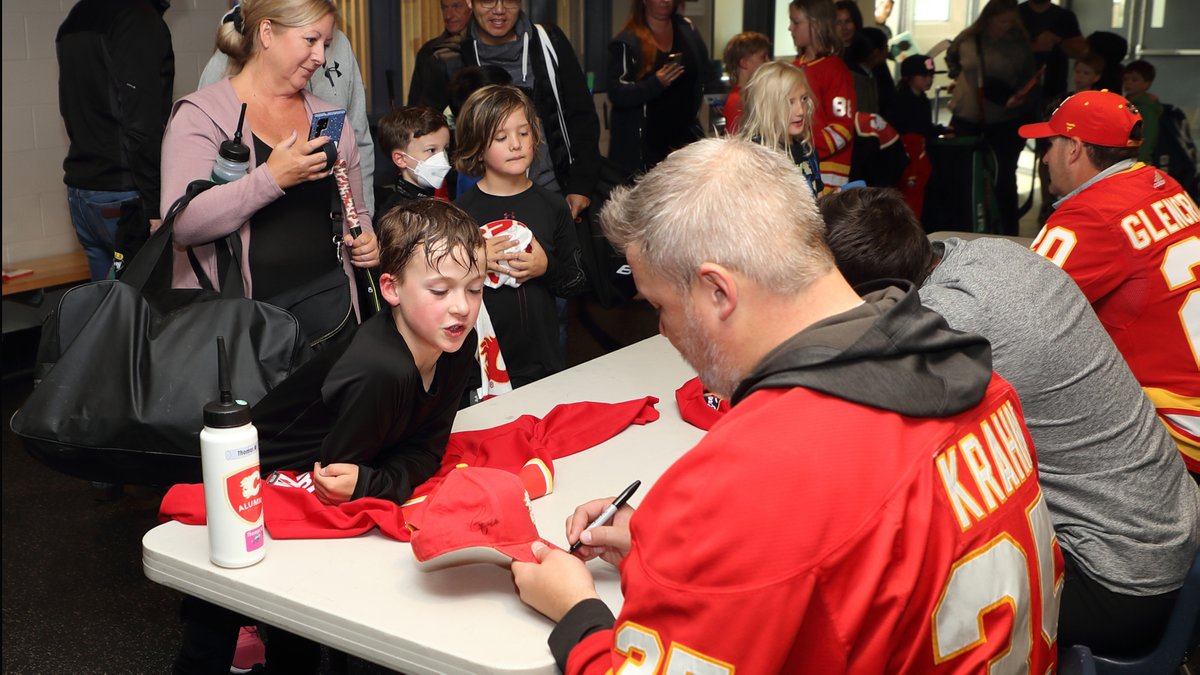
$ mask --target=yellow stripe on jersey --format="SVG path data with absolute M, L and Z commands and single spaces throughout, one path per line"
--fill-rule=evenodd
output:
M 1179 448 L 1190 471 L 1200 473 L 1200 397 L 1190 397 L 1177 394 L 1164 389 L 1145 387 L 1144 391 L 1156 408 L 1158 414 Z

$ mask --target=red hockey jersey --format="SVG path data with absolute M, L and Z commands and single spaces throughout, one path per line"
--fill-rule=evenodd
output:
M 839 189 L 849 181 L 853 138 L 853 123 L 856 101 L 852 75 L 842 60 L 835 56 L 828 56 L 805 62 L 798 58 L 793 64 L 805 70 L 814 104 L 814 112 L 812 122 L 813 144 L 819 159 L 822 181 L 827 189 Z
M 1196 204 L 1175 180 L 1157 168 L 1140 163 L 1094 183 L 1064 202 L 1051 216 L 1032 247 L 1069 273 L 1081 288 L 1176 441 L 1190 471 L 1200 474 L 1200 227 L 1195 226 L 1200 217 Z
M 918 419 L 854 403 L 805 388 L 760 390 L 738 404 L 655 484 L 631 520 L 633 547 L 620 568 L 625 604 L 613 628 L 588 635 L 569 655 L 567 673 L 628 672 L 621 667 L 637 663 L 639 672 L 684 673 L 963 673 L 998 672 L 1047 673 L 1054 663 L 1062 558 L 1037 480 L 1036 461 L 1017 397 L 1007 383 L 994 374 L 980 405 L 951 417 Z M 792 513 L 792 527 L 777 527 L 779 513 Z

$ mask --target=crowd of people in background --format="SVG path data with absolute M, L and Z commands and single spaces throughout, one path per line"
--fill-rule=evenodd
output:
M 797 413 L 810 405 L 839 409 L 851 400 L 924 421 L 914 447 L 927 454 L 945 416 L 956 435 L 977 406 L 1020 399 L 1027 428 L 1043 475 L 1025 488 L 1010 465 L 1003 490 L 1054 521 L 1065 563 L 1042 568 L 1065 582 L 1059 639 L 1136 652 L 1161 630 L 1200 534 L 1198 494 L 1186 471 L 1200 477 L 1200 334 L 1180 295 L 1195 286 L 1194 260 L 1170 260 L 1196 251 L 1194 185 L 1173 180 L 1160 141 L 1169 109 L 1151 89 L 1157 71 L 1103 33 L 1085 39 L 1073 14 L 1047 0 L 990 0 L 945 51 L 945 72 L 932 56 L 915 52 L 895 64 L 889 29 L 868 25 L 854 0 L 791 0 L 787 8 L 794 60 L 774 60 L 781 48 L 760 32 L 741 32 L 720 49 L 729 87 L 723 107 L 725 141 L 705 141 L 704 97 L 720 82 L 709 46 L 678 0 L 631 0 L 627 18 L 607 47 L 610 148 L 602 157 L 600 118 L 575 48 L 559 26 L 532 21 L 519 0 L 440 0 L 444 31 L 417 50 L 407 102 L 369 126 L 361 72 L 330 0 L 241 0 L 218 24 L 217 47 L 195 91 L 171 103 L 173 56 L 160 2 L 121 0 L 120 7 L 82 0 L 59 31 L 61 106 L 72 146 L 64 164 L 71 215 L 95 280 L 120 267 L 119 226 L 152 230 L 185 193 L 192 200 L 173 222 L 175 287 L 210 288 L 235 264 L 247 298 L 280 305 L 294 288 L 336 279 L 354 318 L 297 377 L 255 406 L 265 466 L 312 469 L 322 500 L 332 505 L 370 495 L 402 502 L 432 473 L 457 409 L 565 369 L 565 303 L 588 290 L 579 236 L 610 196 L 601 176 L 615 170 L 625 182 L 604 212 L 604 227 L 629 256 L 639 288 L 661 313 L 663 328 L 720 395 Z M 797 298 L 819 304 L 823 311 L 784 322 L 802 336 L 814 326 L 840 346 L 858 326 L 925 326 L 913 353 L 944 349 L 967 371 L 957 407 L 925 406 L 911 373 L 860 366 L 915 389 L 905 401 L 834 383 L 799 404 L 763 402 L 758 390 L 825 381 L 797 364 L 811 346 L 780 333 L 771 345 L 756 341 L 772 307 L 800 311 Z M 929 243 L 921 215 L 948 211 L 939 187 L 971 187 L 972 171 L 933 151 L 948 141 L 987 161 L 994 234 L 1018 235 L 1018 158 L 1032 140 L 1043 187 L 1042 230 L 1030 251 L 1008 241 Z M 522 598 L 569 629 L 599 632 L 578 652 L 602 662 L 608 654 L 613 616 L 595 612 L 577 564 L 543 550 L 538 559 L 580 583 L 566 591 L 518 564 Z M 747 235 L 781 242 L 781 257 L 720 267 L 669 231 L 695 189 L 730 195 L 700 201 L 712 223 L 746 205 L 764 221 L 742 231 L 705 230 L 704 249 L 737 261 Z M 189 597 L 180 671 L 221 670 L 233 657 L 244 618 Z M 119 110 L 95 110 L 89 87 L 103 63 L 142 68 Z M 625 607 L 702 644 L 714 634 L 655 614 L 658 579 L 635 577 Z M 246 144 L 246 175 L 191 196 L 193 183 L 208 179 L 224 145 L 239 138 Z M 142 22 L 122 59 L 96 59 L 95 27 L 119 32 L 126 14 Z M 362 232 L 330 215 L 335 163 L 345 169 Z M 307 670 L 319 653 L 279 631 L 276 661 Z M 357 269 L 379 268 L 383 311 L 373 316 L 362 303 Z M 627 528 L 622 542 L 585 549 L 638 559 L 671 555 L 652 540 L 631 551 Z M 348 118 L 335 139 L 305 136 L 314 115 L 340 108 Z M 110 148 L 112 134 L 92 122 L 115 115 L 137 123 L 136 142 Z M 952 80 L 947 123 L 938 125 L 929 92 L 942 71 Z M 798 637 L 824 639 L 814 604 L 796 614 Z M 725 334 L 713 331 L 741 302 L 756 319 Z M 375 201 L 376 145 L 396 170 Z M 675 296 L 694 282 L 709 285 L 699 309 Z M 851 285 L 904 280 L 861 301 Z M 645 524 L 670 522 L 667 506 L 647 500 Z M 702 333 L 727 352 L 698 349 L 686 331 Z M 353 354 L 388 354 L 390 369 L 366 365 Z M 828 665 L 785 650 L 776 664 Z M 782 358 L 778 373 L 752 370 L 762 358 Z M 835 579 L 847 569 L 821 556 Z M 1132 523 L 1122 512 L 1160 515 Z M 797 559 L 818 553 L 797 543 Z M 690 325 L 695 309 L 710 323 Z

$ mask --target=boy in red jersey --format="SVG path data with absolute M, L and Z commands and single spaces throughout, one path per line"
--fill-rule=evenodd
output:
M 820 163 L 821 177 L 826 190 L 841 189 L 849 180 L 854 131 L 853 120 L 857 108 L 852 75 L 845 64 L 837 55 L 841 48 L 836 26 L 836 15 L 833 0 L 792 0 L 789 6 L 790 22 L 789 26 L 798 54 L 793 64 L 805 70 L 815 104 L 812 125 L 814 143 Z
M 633 663 L 648 672 L 738 673 L 979 673 L 995 662 L 997 670 L 1045 673 L 1054 666 L 1062 564 L 1018 400 L 1011 387 L 992 372 L 989 344 L 977 335 L 951 331 L 939 314 L 923 309 L 912 284 L 884 285 L 860 298 L 837 270 L 823 236 L 824 224 L 788 157 L 747 141 L 711 139 L 679 149 L 631 188 L 617 190 L 601 214 L 606 236 L 626 252 L 640 291 L 659 312 L 660 328 L 713 391 L 731 400 L 731 410 L 649 490 L 636 513 L 623 506 L 610 526 L 583 529 L 612 500 L 595 500 L 579 508 L 568 521 L 567 540 L 583 542 L 582 555 L 620 563 L 624 607 L 615 619 L 595 592 L 591 574 L 579 558 L 534 543 L 538 563 L 513 563 L 513 574 L 523 600 L 558 623 L 548 640 L 560 666 L 569 674 L 616 672 Z M 746 241 L 772 242 L 766 254 Z M 744 215 L 736 224 L 725 216 L 735 210 Z
M 1070 274 L 1080 286 L 1177 443 L 1190 472 L 1200 482 L 1200 226 L 1200 209 L 1182 187 L 1165 172 L 1136 161 L 1141 139 L 1142 116 L 1125 98 L 1107 91 L 1085 91 L 1071 96 L 1057 109 L 1048 122 L 1023 126 L 1019 131 L 1024 138 L 1051 138 L 1051 146 L 1044 159 L 1050 170 L 1050 191 L 1060 196 L 1053 212 L 1032 247 Z

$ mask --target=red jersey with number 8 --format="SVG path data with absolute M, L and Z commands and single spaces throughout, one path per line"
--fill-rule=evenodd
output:
M 696 446 L 667 470 L 647 495 L 630 522 L 633 546 L 620 568 L 625 604 L 613 628 L 588 635 L 569 655 L 567 673 L 641 672 L 670 674 L 851 673 L 1045 673 L 1054 667 L 1062 559 L 1038 480 L 1035 455 L 1014 390 L 994 373 L 980 404 L 964 412 L 942 418 L 913 418 L 803 388 L 757 390 L 730 410 Z
M 1140 163 L 1095 182 L 1060 205 L 1035 240 L 1032 248 L 1068 272 L 1081 288 L 1179 446 L 1189 470 L 1200 474 L 1200 231 L 1197 205 L 1175 180 L 1157 168 Z
M 842 60 L 834 56 L 826 56 L 810 61 L 795 60 L 793 64 L 805 71 L 814 105 L 811 123 L 812 143 L 818 156 L 822 181 L 826 189 L 841 189 L 849 180 L 851 157 L 854 138 L 854 114 L 857 109 L 852 75 Z

